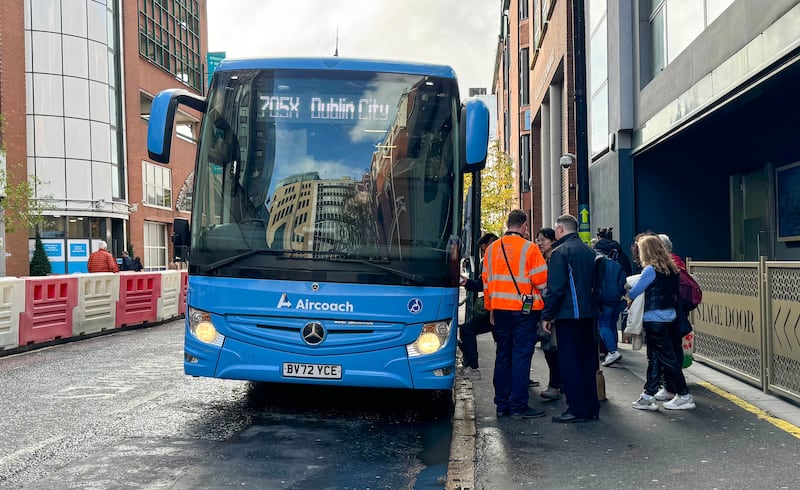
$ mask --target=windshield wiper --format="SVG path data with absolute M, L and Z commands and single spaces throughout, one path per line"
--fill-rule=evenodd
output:
M 271 250 L 263 249 L 252 249 L 242 253 L 227 257 L 207 265 L 202 268 L 203 272 L 207 273 L 215 271 L 222 267 L 239 261 L 251 256 L 261 253 L 269 253 Z
M 395 274 L 396 275 L 410 280 L 413 282 L 420 284 L 426 284 L 425 277 L 420 275 L 389 267 L 380 263 L 373 261 L 362 259 L 331 258 L 330 261 L 335 262 L 357 263 L 371 266 L 378 269 Z
M 257 254 L 274 255 L 280 258 L 294 259 L 305 258 L 315 258 L 313 257 L 305 257 L 305 255 L 323 256 L 336 255 L 341 255 L 341 252 L 327 252 L 287 249 L 253 249 L 221 259 L 205 266 L 201 267 L 202 272 L 209 273 L 217 270 L 222 267 L 226 266 Z

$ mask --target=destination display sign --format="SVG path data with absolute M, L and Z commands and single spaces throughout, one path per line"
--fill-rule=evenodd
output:
M 359 98 L 335 95 L 259 95 L 258 120 L 286 120 L 286 122 L 337 122 L 354 124 L 360 121 L 389 121 L 396 103 L 388 104 L 375 98 L 365 97 Z

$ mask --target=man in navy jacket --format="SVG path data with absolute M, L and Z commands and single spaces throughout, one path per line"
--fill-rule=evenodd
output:
M 552 418 L 553 422 L 562 423 L 584 422 L 599 419 L 599 403 L 597 393 L 596 374 L 599 362 L 594 317 L 596 313 L 592 293 L 595 252 L 579 238 L 577 233 L 578 223 L 574 216 L 562 215 L 556 221 L 554 228 L 557 241 L 553 245 L 553 251 L 549 260 L 547 288 L 543 297 L 545 305 L 542 314 L 543 326 L 548 332 L 552 321 L 556 322 L 558 329 L 557 337 L 562 384 L 568 407 L 565 412 Z

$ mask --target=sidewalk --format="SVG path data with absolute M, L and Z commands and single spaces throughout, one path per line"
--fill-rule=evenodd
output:
M 669 411 L 661 407 L 656 412 L 633 410 L 630 404 L 641 394 L 647 362 L 645 350 L 633 351 L 630 344 L 619 344 L 622 361 L 604 369 L 607 399 L 601 403 L 600 421 L 578 424 L 555 424 L 549 418 L 564 412 L 564 401 L 546 402 L 538 394 L 547 386 L 548 372 L 542 351 L 537 348 L 533 358 L 532 379 L 540 382 L 540 387 L 530 389 L 530 405 L 548 411 L 544 418 L 516 420 L 496 417 L 492 379 L 494 360 L 494 345 L 491 335 L 479 335 L 481 379 L 457 377 L 455 392 L 456 402 L 447 489 L 503 489 L 516 487 L 563 488 L 800 488 L 800 407 L 777 398 L 697 362 L 684 371 L 698 407 L 693 410 Z

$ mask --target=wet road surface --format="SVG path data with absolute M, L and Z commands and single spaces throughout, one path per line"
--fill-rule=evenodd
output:
M 130 330 L 0 358 L 0 385 L 4 394 L 0 402 L 0 486 L 11 488 L 304 488 L 358 489 L 441 488 L 446 470 L 450 439 L 452 407 L 446 394 L 418 394 L 398 390 L 330 389 L 324 387 L 260 384 L 184 376 L 182 364 L 183 320 L 158 326 Z

